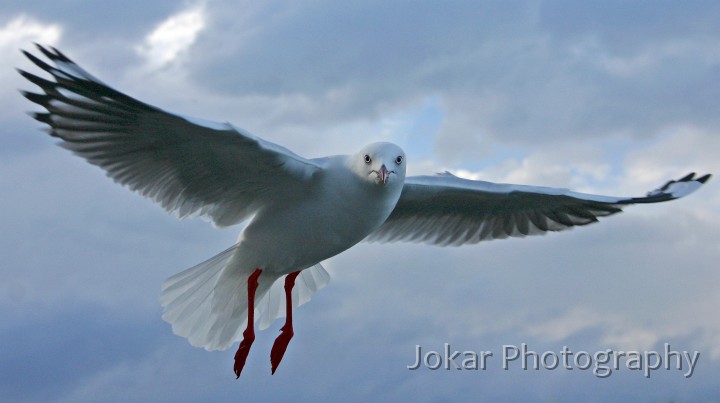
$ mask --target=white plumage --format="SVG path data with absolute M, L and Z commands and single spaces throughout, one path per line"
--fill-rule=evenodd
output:
M 248 221 L 237 244 L 206 261 L 167 279 L 162 288 L 163 319 L 172 324 L 174 333 L 187 338 L 192 345 L 210 350 L 227 348 L 240 339 L 242 326 L 248 316 L 249 275 L 261 268 L 254 302 L 263 328 L 285 313 L 281 276 L 300 270 L 291 300 L 293 308 L 307 301 L 313 293 L 327 284 L 330 276 L 319 263 L 361 241 L 409 241 L 443 245 L 459 245 L 494 239 L 540 234 L 595 222 L 597 218 L 619 212 L 624 205 L 665 201 L 689 195 L 709 179 L 710 174 L 697 178 L 691 174 L 640 197 L 613 197 L 583 194 L 564 189 L 491 183 L 462 179 L 449 174 L 405 178 L 406 165 L 405 154 L 398 146 L 388 143 L 374 143 L 353 154 L 312 159 L 302 157 L 226 123 L 216 123 L 172 114 L 116 91 L 90 75 L 57 50 L 38 47 L 54 66 L 25 51 L 28 58 L 52 76 L 49 80 L 21 70 L 21 74 L 42 89 L 42 93 L 23 92 L 26 97 L 47 110 L 32 116 L 50 126 L 49 134 L 62 140 L 61 145 L 106 171 L 110 178 L 149 198 L 180 217 L 205 216 L 221 227 Z

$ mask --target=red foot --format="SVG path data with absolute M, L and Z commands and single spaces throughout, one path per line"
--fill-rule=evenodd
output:
M 247 329 L 243 333 L 243 338 L 235 355 L 234 361 L 234 372 L 236 375 L 236 379 L 239 377 L 246 362 L 251 346 L 255 338 L 253 329 Z
M 281 329 L 281 334 L 276 339 L 271 351 L 271 369 L 273 375 L 282 359 L 289 343 L 293 336 L 294 335 L 292 323 L 292 299 L 291 292 L 296 278 L 300 272 L 298 271 L 287 275 L 284 286 L 286 301 L 286 313 L 287 313 L 285 325 Z
M 237 378 L 239 378 L 246 361 L 250 348 L 255 338 L 254 329 L 254 305 L 255 295 L 258 285 L 258 279 L 263 270 L 257 269 L 249 276 L 247 285 L 248 289 L 248 316 L 246 329 L 243 333 L 243 338 L 235 355 L 234 372 Z
M 271 358 L 272 374 L 274 374 L 282 359 L 289 343 L 294 334 L 292 327 L 283 326 L 281 329 L 281 333 L 276 339 L 272 348 L 271 353 Z

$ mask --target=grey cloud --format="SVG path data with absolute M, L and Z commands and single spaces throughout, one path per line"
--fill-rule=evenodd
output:
M 23 13 L 48 22 L 62 21 L 65 29 L 65 40 L 74 44 L 84 44 L 102 41 L 111 46 L 119 39 L 123 41 L 132 38 L 136 40 L 141 39 L 143 35 L 170 14 L 177 11 L 179 3 L 146 1 L 125 3 L 105 2 L 93 4 L 71 0 L 61 0 L 50 2 L 33 0 L 23 1 L 9 0 L 4 2 L 0 5 L 1 23 L 7 18 Z
M 234 381 L 231 370 L 232 351 L 210 353 L 191 347 L 161 320 L 157 297 L 162 280 L 233 243 L 237 228 L 219 232 L 200 220 L 178 222 L 158 207 L 107 180 L 101 172 L 54 146 L 27 116 L 3 120 L 0 153 L 2 281 L 0 285 L 1 397 L 27 401 L 106 401 L 351 400 L 439 400 L 459 397 L 520 400 L 583 399 L 589 390 L 595 399 L 708 400 L 717 395 L 718 351 L 715 318 L 718 250 L 713 182 L 688 199 L 653 208 L 638 207 L 594 226 L 532 239 L 500 241 L 456 249 L 411 245 L 362 244 L 325 263 L 334 276 L 330 285 L 296 313 L 296 334 L 279 373 L 269 376 L 268 354 L 280 323 L 259 334 L 242 379 Z M 688 121 L 710 134 L 717 125 L 717 63 L 703 49 L 718 38 L 715 3 L 645 3 L 641 5 L 577 2 L 410 3 L 406 2 L 349 4 L 337 2 L 241 4 L 209 1 L 210 24 L 181 63 L 189 70 L 193 100 L 157 104 L 172 110 L 180 103 L 189 112 L 249 105 L 256 96 L 264 102 L 248 115 L 277 114 L 262 128 L 277 129 L 289 139 L 295 126 L 316 141 L 340 141 L 326 138 L 349 121 L 376 121 L 432 96 L 443 114 L 436 152 L 447 162 L 487 156 L 505 161 L 493 152 L 554 149 L 557 143 L 593 142 L 618 129 L 634 136 L 655 136 L 662 127 Z M 583 371 L 410 372 L 406 368 L 416 343 L 438 348 L 448 341 L 463 349 L 498 349 L 503 343 L 531 342 L 538 350 L 561 348 L 606 349 L 618 323 L 702 353 L 699 369 L 690 381 L 665 371 L 647 381 L 638 373 L 621 372 L 602 382 Z M 6 2 L 0 8 L 6 16 L 21 12 L 64 24 L 69 55 L 121 90 L 140 61 L 132 46 L 178 8 L 151 3 L 101 9 L 67 2 L 49 4 Z M 555 341 L 532 328 L 562 320 L 577 306 L 601 319 Z M 623 75 L 608 69 L 603 56 L 627 62 L 648 51 L 657 58 Z M 664 54 L 663 46 L 677 42 L 697 45 Z M 132 83 L 152 94 L 155 81 Z M 421 141 L 432 144 L 434 129 Z M 3 96 L 23 102 L 14 91 Z M 177 87 L 179 99 L 189 88 Z M 704 162 L 712 150 L 702 149 Z
M 720 9 L 716 2 L 704 0 L 679 3 L 669 0 L 664 0 L 649 2 L 625 2 L 621 0 L 577 2 L 571 0 L 543 1 L 540 9 L 540 27 L 559 41 L 589 37 L 597 39 L 603 46 L 620 55 L 629 56 L 654 43 L 677 40 L 679 38 L 701 38 L 705 36 L 717 36 L 720 32 L 720 28 L 715 22 L 720 16 Z
M 317 1 L 309 5 L 282 7 L 279 2 L 250 12 L 254 17 L 245 22 L 240 9 L 224 4 L 211 9 L 213 25 L 197 42 L 190 67 L 195 81 L 216 92 L 278 96 L 297 93 L 307 96 L 312 106 L 303 110 L 307 125 L 369 117 L 376 118 L 389 108 L 401 107 L 420 97 L 438 96 L 448 116 L 438 139 L 439 154 L 459 153 L 469 159 L 483 156 L 458 145 L 460 139 L 476 138 L 479 146 L 483 142 L 531 144 L 541 136 L 545 142 L 556 142 L 567 137 L 602 137 L 619 132 L 645 138 L 655 136 L 660 129 L 689 121 L 717 128 L 717 68 L 718 61 L 702 62 L 720 34 L 707 22 L 719 7 L 708 3 L 664 7 L 649 3 L 615 6 L 597 3 L 570 4 L 549 2 L 408 4 L 403 2 L 350 4 Z M 608 71 L 602 58 L 615 58 L 621 63 L 654 51 L 656 60 L 628 77 Z M 677 53 L 662 54 L 663 46 L 672 46 L 676 41 L 698 45 Z M 340 98 L 329 96 L 337 91 L 347 95 Z
M 0 328 L 0 337 L 3 341 L 3 347 L 0 351 L 0 395 L 9 401 L 52 401 L 79 386 L 92 374 L 122 362 L 131 362 L 142 359 L 149 352 L 156 348 L 159 342 L 158 322 L 152 316 L 128 316 L 83 303 L 65 301 L 64 305 L 47 307 L 26 313 L 22 318 L 12 318 L 12 327 L 7 327 L 8 313 L 4 311 L 2 319 L 6 324 Z
M 353 4 L 331 2 L 241 4 L 217 1 L 207 3 L 208 25 L 196 41 L 184 63 L 194 84 L 204 92 L 228 95 L 241 107 L 261 96 L 265 106 L 247 112 L 238 125 L 257 116 L 272 116 L 272 126 L 316 130 L 351 121 L 375 119 L 413 105 L 420 98 L 437 97 L 447 114 L 436 141 L 436 153 L 448 163 L 483 158 L 489 144 L 530 145 L 538 138 L 549 144 L 568 138 L 603 138 L 620 132 L 640 138 L 654 137 L 661 129 L 689 122 L 709 128 L 718 127 L 717 106 L 717 57 L 718 29 L 706 21 L 719 10 L 714 4 L 696 3 L 681 6 L 648 4 L 608 5 L 604 3 L 522 2 L 485 3 L 471 2 L 427 3 L 388 2 Z M 125 46 L 95 40 L 81 54 L 98 53 L 103 76 L 111 81 L 116 63 L 140 64 L 126 40 Z M 135 41 L 163 19 L 160 14 L 178 11 L 152 8 L 144 17 L 133 20 Z M 607 63 L 631 64 L 643 56 L 651 60 L 625 75 L 609 70 Z M 79 28 L 71 22 L 70 32 Z

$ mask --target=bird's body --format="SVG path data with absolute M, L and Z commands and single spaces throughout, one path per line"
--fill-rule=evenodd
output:
M 353 155 L 335 156 L 313 160 L 314 171 L 306 181 L 306 187 L 265 205 L 257 211 L 240 235 L 237 244 L 227 252 L 229 260 L 221 265 L 197 267 L 189 270 L 209 275 L 214 269 L 216 278 L 209 282 L 203 277 L 198 277 L 196 285 L 215 284 L 210 296 L 204 295 L 211 290 L 201 287 L 185 289 L 185 293 L 175 296 L 172 277 L 165 285 L 162 301 L 166 311 L 164 318 L 173 324 L 175 332 L 189 339 L 193 345 L 209 349 L 226 348 L 239 336 L 242 324 L 247 314 L 245 300 L 247 285 L 246 280 L 256 268 L 263 268 L 263 273 L 259 278 L 255 298 L 261 300 L 280 276 L 313 267 L 317 270 L 322 270 L 319 263 L 355 245 L 383 224 L 392 211 L 401 193 L 405 174 L 404 165 L 391 162 L 399 156 L 404 160 L 404 154 L 400 148 L 390 143 L 373 143 Z M 383 159 L 393 163 L 395 170 L 383 184 L 374 172 L 381 168 Z M 187 315 L 188 310 L 205 313 L 202 315 Z M 187 302 L 202 301 L 189 309 Z M 364 156 L 372 156 L 372 162 L 366 164 Z M 270 323 L 266 320 L 261 328 Z M 191 285 L 184 281 L 183 287 Z M 197 325 L 206 322 L 204 326 Z
M 202 215 L 221 227 L 247 222 L 235 245 L 198 265 L 167 279 L 162 288 L 163 318 L 171 324 L 175 333 L 187 338 L 192 345 L 210 350 L 223 349 L 242 339 L 235 360 L 235 374 L 240 374 L 254 337 L 254 312 L 261 314 L 260 328 L 267 327 L 275 318 L 286 314 L 286 323 L 271 352 L 272 371 L 276 369 L 292 336 L 292 311 L 330 279 L 320 263 L 362 241 L 410 241 L 441 245 L 463 245 L 493 239 L 541 234 L 596 222 L 597 218 L 617 213 L 626 205 L 667 201 L 692 193 L 711 177 L 690 175 L 668 183 L 643 197 L 615 197 L 584 194 L 562 189 L 472 181 L 449 175 L 406 177 L 406 157 L 400 147 L 389 143 L 373 143 L 350 155 L 308 159 L 228 124 L 213 123 L 169 113 L 116 91 L 90 75 L 57 50 L 38 47 L 54 66 L 25 51 L 29 59 L 52 76 L 52 81 L 24 71 L 19 73 L 42 89 L 42 93 L 23 92 L 26 97 L 47 110 L 32 116 L 50 126 L 50 134 L 62 140 L 61 145 L 107 172 L 110 177 L 182 217 Z
M 316 264 L 349 248 L 359 242 L 385 222 L 392 211 L 400 195 L 404 177 L 392 176 L 386 185 L 379 186 L 373 181 L 369 182 L 355 174 L 349 163 L 351 159 L 360 157 L 353 156 L 335 156 L 326 159 L 320 164 L 321 168 L 309 182 L 306 189 L 259 211 L 242 233 L 238 252 L 245 256 L 247 264 L 254 267 L 266 267 L 269 272 L 284 274 Z M 394 147 L 389 143 L 379 143 L 375 146 Z M 394 153 L 398 155 L 403 153 L 397 146 Z

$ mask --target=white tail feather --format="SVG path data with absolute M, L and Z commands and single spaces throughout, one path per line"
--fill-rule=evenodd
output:
M 330 279 L 329 273 L 323 268 L 321 264 L 317 264 L 302 271 L 295 281 L 295 286 L 292 292 L 292 299 L 293 309 L 298 307 L 309 301 L 314 293 L 328 284 Z M 279 279 L 273 283 L 270 289 L 256 305 L 256 308 L 260 310 L 261 314 L 261 320 L 258 327 L 262 330 L 268 327 L 275 319 L 286 316 L 284 292 L 284 280 Z
M 187 338 L 191 345 L 209 350 L 221 350 L 229 348 L 234 342 L 239 340 L 247 318 L 247 279 L 255 268 L 247 268 L 237 265 L 239 258 L 236 254 L 239 243 L 208 260 L 169 278 L 163 283 L 160 301 L 164 309 L 163 319 L 171 324 L 175 334 Z M 259 278 L 255 299 L 256 317 L 262 317 L 260 329 L 266 328 L 277 318 L 285 315 L 284 282 L 280 275 L 264 271 Z M 327 284 L 330 277 L 321 265 L 317 264 L 301 272 L 297 279 L 292 295 L 293 308 L 297 307 L 310 300 L 312 294 Z

